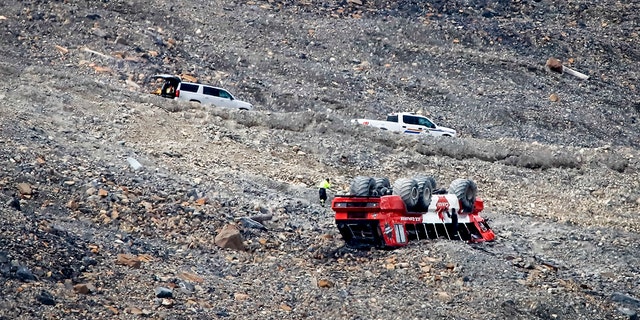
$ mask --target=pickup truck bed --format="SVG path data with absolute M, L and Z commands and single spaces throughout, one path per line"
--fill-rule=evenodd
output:
M 360 119 L 354 119 L 352 122 L 364 125 L 376 127 L 385 130 L 407 134 L 425 134 L 435 136 L 456 136 L 456 131 L 450 128 L 436 125 L 433 121 L 426 117 L 410 113 L 405 112 L 401 113 L 393 113 L 388 115 L 386 120 Z

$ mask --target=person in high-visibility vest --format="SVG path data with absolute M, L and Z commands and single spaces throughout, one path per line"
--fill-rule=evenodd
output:
M 331 190 L 331 185 L 329 179 L 327 178 L 320 183 L 319 188 L 319 197 L 321 205 L 324 206 L 325 202 L 327 199 L 327 190 Z

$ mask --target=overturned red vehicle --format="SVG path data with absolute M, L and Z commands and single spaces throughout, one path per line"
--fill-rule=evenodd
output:
M 335 220 L 338 228 L 347 245 L 355 247 L 395 248 L 405 246 L 412 240 L 445 238 L 443 239 L 461 240 L 473 243 L 495 240 L 495 234 L 480 213 L 484 208 L 484 200 L 475 196 L 475 189 L 466 187 L 456 194 L 456 189 L 432 191 L 428 184 L 404 183 L 413 185 L 408 188 L 402 188 L 397 192 L 382 189 L 379 184 L 370 188 L 365 196 L 356 194 L 337 196 L 333 199 L 331 207 L 335 213 Z M 407 193 L 402 191 L 408 189 Z

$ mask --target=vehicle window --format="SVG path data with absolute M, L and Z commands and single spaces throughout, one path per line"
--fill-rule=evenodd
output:
M 387 117 L 387 121 L 394 122 L 398 122 L 398 116 L 396 115 L 388 115 Z
M 428 127 L 429 128 L 435 128 L 435 125 L 430 121 L 426 118 L 418 118 L 419 122 L 418 124 L 424 126 Z
M 185 83 L 181 83 L 180 88 L 181 91 L 196 92 L 198 91 L 198 85 Z
M 203 89 L 203 94 L 208 95 L 220 97 L 220 92 L 222 92 L 218 89 L 211 87 L 204 86 Z
M 219 97 L 229 99 L 233 100 L 231 99 L 233 99 L 231 95 L 227 91 L 223 90 L 219 90 Z
M 418 125 L 419 123 L 419 118 L 412 116 L 407 115 L 403 115 L 403 122 L 407 124 L 411 124 Z

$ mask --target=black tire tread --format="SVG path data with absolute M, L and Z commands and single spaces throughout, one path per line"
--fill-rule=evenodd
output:
M 350 195 L 359 196 L 372 196 L 375 190 L 375 181 L 373 178 L 364 176 L 356 176 L 352 181 L 350 188 Z
M 462 207 L 461 209 L 466 212 L 472 212 L 475 205 L 475 201 L 477 193 L 477 185 L 472 180 L 468 179 L 456 179 L 450 183 L 448 192 L 456 195 L 459 200 Z
M 402 178 L 395 181 L 393 188 L 393 194 L 400 196 L 404 202 L 408 210 L 413 210 L 417 204 L 419 196 L 419 192 L 417 183 L 414 179 Z
M 416 205 L 416 209 L 420 211 L 428 211 L 428 208 L 431 202 L 432 196 L 433 187 L 432 182 L 433 178 L 426 176 L 419 176 L 414 179 L 417 183 L 419 192 L 419 197 L 418 201 Z
M 428 176 L 428 178 L 431 184 L 431 191 L 436 190 L 436 186 L 437 187 L 435 178 L 431 176 Z
M 388 178 L 384 177 L 380 177 L 382 178 L 374 178 L 375 182 L 375 189 L 377 192 L 379 196 L 385 195 L 391 188 L 391 186 Z

